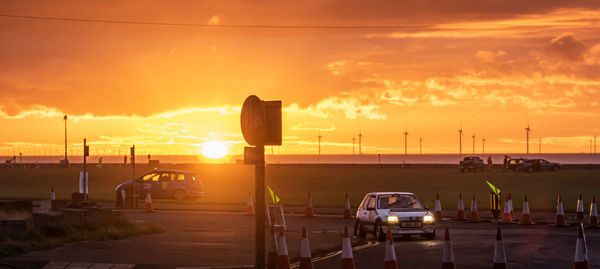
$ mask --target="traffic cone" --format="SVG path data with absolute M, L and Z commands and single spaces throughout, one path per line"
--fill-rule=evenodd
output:
M 520 224 L 525 224 L 529 225 L 534 224 L 532 220 L 532 219 L 528 203 L 527 195 L 525 195 L 523 205 L 523 209 L 522 218 Z
M 344 236 L 342 244 L 341 265 L 341 269 L 355 269 L 355 265 L 354 263 L 352 249 L 347 227 L 345 227 L 344 230 Z
M 151 192 L 150 188 L 146 188 L 145 208 L 145 212 L 153 212 L 152 201 L 151 196 Z
M 576 220 L 577 222 L 581 222 L 581 224 L 584 220 L 584 209 L 582 195 L 583 194 L 579 193 L 579 197 L 577 203 Z
M 470 222 L 479 222 L 479 219 L 477 207 L 476 198 L 475 194 L 473 194 L 473 197 L 471 202 L 470 217 Z
M 597 228 L 599 227 L 598 218 L 598 214 L 596 205 L 595 200 L 595 196 L 594 196 L 590 207 L 589 224 L 589 228 Z
M 346 193 L 345 202 L 344 217 L 345 219 L 349 219 L 352 218 L 351 214 L 351 210 L 349 198 L 347 191 Z
M 508 193 L 508 201 L 509 209 L 511 216 L 512 220 L 516 219 L 514 217 L 513 203 L 512 200 L 511 195 L 512 194 Z
M 394 245 L 391 230 L 391 228 L 388 228 L 387 232 L 387 236 L 385 252 L 384 261 L 384 269 L 398 269 L 398 267 Z
M 306 230 L 306 227 L 303 227 L 302 234 L 300 251 L 299 264 L 299 269 L 313 269 L 313 265 L 311 259 L 311 254 L 309 246 L 309 243 Z
M 56 196 L 54 187 L 52 187 L 51 190 L 51 195 L 50 200 L 54 201 L 55 199 L 56 201 Z
M 253 201 L 251 193 L 249 192 L 247 204 L 246 214 L 249 215 L 253 215 L 255 214 L 255 210 Z
M 308 217 L 314 217 L 313 206 L 312 201 L 311 192 L 308 192 L 307 203 L 306 211 L 305 212 L 305 216 Z
M 278 242 L 278 248 L 277 265 L 276 269 L 290 269 L 290 264 L 285 235 L 283 226 L 280 227 Z
M 583 228 L 583 224 L 580 223 L 578 229 L 577 236 L 576 249 L 574 261 L 574 268 L 577 269 L 588 269 L 590 268 L 589 263 L 588 253 L 587 249 L 587 245 Z
M 502 223 L 512 223 L 513 219 L 512 220 L 512 215 L 510 211 L 510 209 L 509 196 L 507 196 L 504 207 L 504 209 L 502 217 Z
M 558 197 L 556 216 L 555 222 L 554 226 L 567 226 L 565 218 L 562 200 L 560 194 Z
M 276 269 L 277 267 L 278 248 L 277 241 L 278 241 L 274 226 L 271 226 L 270 232 L 272 239 L 270 246 L 270 250 L 267 255 L 267 269 Z
M 494 269 L 506 269 L 507 267 L 507 261 L 505 253 L 504 245 L 502 239 L 501 229 L 499 228 L 498 227 L 494 251 L 493 266 Z
M 459 196 L 457 210 L 457 220 L 465 220 L 464 201 L 463 203 L 462 193 L 459 193 Z
M 442 210 L 441 203 L 439 199 L 439 193 L 436 193 L 436 198 L 434 212 L 434 216 L 436 221 L 440 221 L 443 219 L 442 214 Z
M 455 263 L 453 249 L 449 234 L 449 229 L 445 227 L 445 236 L 443 249 L 442 260 L 442 269 L 455 269 Z

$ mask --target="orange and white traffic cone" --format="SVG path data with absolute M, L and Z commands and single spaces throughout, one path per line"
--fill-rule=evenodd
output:
M 479 222 L 479 219 L 477 206 L 476 197 L 474 193 L 473 196 L 471 203 L 470 213 L 470 217 L 469 221 L 472 222 Z
M 577 202 L 576 221 L 579 222 L 583 223 L 584 219 L 584 209 L 582 195 L 583 194 L 579 193 L 579 197 Z
M 56 201 L 56 196 L 54 187 L 52 187 L 51 190 L 51 195 L 50 200 L 54 201 L 55 199 Z
M 267 269 L 276 269 L 277 263 L 278 252 L 278 248 L 277 241 L 278 241 L 274 226 L 271 226 L 270 233 L 272 240 L 270 245 L 270 249 L 267 255 Z
M 314 217 L 313 207 L 312 200 L 311 192 L 308 192 L 307 203 L 306 211 L 305 212 L 305 216 L 308 217 Z
M 524 224 L 529 225 L 534 224 L 532 220 L 528 202 L 527 195 L 525 195 L 523 205 L 523 211 L 521 220 L 520 224 Z
M 565 217 L 564 212 L 562 200 L 560 195 L 559 194 L 558 198 L 556 215 L 555 222 L 554 226 L 567 226 Z
M 504 207 L 504 209 L 502 217 L 502 223 L 511 223 L 513 222 L 512 215 L 510 211 L 510 205 L 508 196 L 507 196 Z
M 355 269 L 355 265 L 354 263 L 352 249 L 347 227 L 345 227 L 344 230 L 344 236 L 342 244 L 341 265 L 341 269 Z
M 286 241 L 285 237 L 284 226 L 280 227 L 278 242 L 278 248 L 277 265 L 276 269 L 290 269 L 291 265 L 290 264 Z
M 439 193 L 436 193 L 436 198 L 434 212 L 434 216 L 436 221 L 440 221 L 443 219 L 442 214 L 442 210 L 441 203 L 439 199 Z
M 251 193 L 249 192 L 247 204 L 246 214 L 249 215 L 254 215 L 255 213 L 254 203 L 252 197 Z
M 351 214 L 351 210 L 349 198 L 347 191 L 346 193 L 345 200 L 344 217 L 345 219 L 349 219 L 352 218 Z
M 575 256 L 574 261 L 574 268 L 577 269 L 588 269 L 590 268 L 586 240 L 583 228 L 583 224 L 579 224 L 577 235 L 576 248 Z
M 512 194 L 508 193 L 508 200 L 509 210 L 511 215 L 511 219 L 513 220 L 515 219 L 514 216 L 513 204 L 512 200 L 511 195 Z
M 462 193 L 459 193 L 459 196 L 457 210 L 457 220 L 465 220 L 465 215 L 464 204 L 462 196 Z
M 314 268 L 311 260 L 311 255 L 308 238 L 307 235 L 306 227 L 303 227 L 302 234 L 300 251 L 299 264 L 299 269 L 312 269 Z
M 598 219 L 598 215 L 597 208 L 595 200 L 595 195 L 592 200 L 592 202 L 590 208 L 589 223 L 589 227 L 592 228 L 598 228 L 599 226 Z
M 384 260 L 384 269 L 398 269 L 398 267 L 395 250 L 392 235 L 391 230 L 389 227 L 387 231 L 387 235 Z
M 148 188 L 146 188 L 145 208 L 145 212 L 153 212 L 153 209 L 151 195 L 151 190 Z
M 498 227 L 497 232 L 495 246 L 494 250 L 493 267 L 495 269 L 506 269 L 507 267 L 507 261 L 505 253 L 504 245 L 502 239 L 502 235 L 500 227 L 499 229 Z
M 453 249 L 449 234 L 449 229 L 445 227 L 445 236 L 443 249 L 442 258 L 442 269 L 455 269 L 455 263 Z

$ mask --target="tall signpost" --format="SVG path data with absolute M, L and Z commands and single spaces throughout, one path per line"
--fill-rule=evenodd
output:
M 87 158 L 89 155 L 89 146 L 87 146 L 86 142 L 86 138 L 84 138 L 84 142 L 83 144 L 84 148 L 83 161 L 83 192 L 84 200 L 87 200 L 87 193 L 88 185 L 87 187 L 88 182 L 87 169 Z
M 265 269 L 265 212 L 266 208 L 265 197 L 265 172 L 264 149 L 264 145 L 281 145 L 282 139 L 281 101 L 263 101 L 254 95 L 250 95 L 245 101 L 242 107 L 241 114 L 241 128 L 244 138 L 249 145 L 254 147 L 244 147 L 244 164 L 255 164 L 255 195 L 256 199 L 255 240 L 255 260 L 256 268 Z
M 132 179 L 135 180 L 135 145 L 131 146 L 133 147 L 130 147 L 131 160 L 132 168 Z M 135 185 L 138 183 L 134 182 L 133 187 L 132 204 L 133 208 L 136 208 L 137 202 L 137 197 L 136 190 L 137 186 Z

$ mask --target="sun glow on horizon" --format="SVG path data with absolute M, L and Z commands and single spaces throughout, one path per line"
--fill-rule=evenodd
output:
M 229 150 L 228 149 L 224 143 L 220 141 L 211 141 L 203 144 L 202 152 L 203 156 L 204 156 L 211 159 L 219 159 L 224 157 L 228 155 L 229 154 Z

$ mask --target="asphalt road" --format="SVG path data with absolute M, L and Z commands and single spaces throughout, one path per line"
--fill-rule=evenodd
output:
M 440 268 L 443 243 L 443 228 L 449 227 L 454 251 L 457 268 L 491 268 L 497 227 L 502 228 L 504 242 L 509 268 L 572 268 L 575 251 L 576 233 L 576 225 L 564 228 L 557 228 L 544 224 L 529 226 L 498 224 L 491 223 L 475 224 L 451 221 L 439 225 L 437 240 L 429 241 L 415 237 L 408 239 L 396 238 L 394 244 L 399 266 L 403 268 Z M 354 253 L 356 268 L 383 268 L 384 243 L 374 247 L 359 250 Z M 600 266 L 600 261 L 594 253 L 600 253 L 600 230 L 594 230 L 586 229 L 586 236 L 592 267 Z M 337 256 L 315 263 L 315 268 L 340 268 L 340 257 Z
M 133 221 L 146 221 L 164 228 L 166 232 L 111 241 L 90 241 L 71 243 L 58 248 L 32 252 L 2 259 L 0 263 L 21 264 L 44 264 L 51 261 L 58 262 L 114 263 L 127 264 L 136 264 L 138 268 L 173 268 L 177 266 L 229 266 L 252 265 L 254 258 L 254 217 L 232 212 L 160 210 L 154 213 L 144 213 L 137 211 L 127 211 L 126 216 Z M 488 223 L 467 223 L 450 220 L 442 221 L 438 226 L 437 240 L 429 241 L 416 237 L 409 239 L 396 238 L 395 248 L 399 263 L 405 268 L 440 268 L 443 227 L 450 227 L 457 267 L 462 268 L 482 268 L 491 267 L 496 227 L 502 227 L 504 234 L 504 240 L 510 268 L 572 268 L 576 237 L 576 226 L 561 228 L 551 227 L 548 223 L 554 217 L 552 212 L 533 212 L 539 224 L 529 226 Z M 321 216 L 314 218 L 307 218 L 300 215 L 287 215 L 288 228 L 287 239 L 289 254 L 293 258 L 298 256 L 302 225 L 308 227 L 311 246 L 316 258 L 338 250 L 341 245 L 343 226 L 353 227 L 353 220 L 344 220 L 339 216 Z M 383 268 L 384 245 L 376 245 L 358 250 L 354 254 L 357 268 Z M 587 229 L 586 234 L 592 267 L 600 266 L 600 258 L 593 253 L 600 253 L 600 230 Z M 328 258 L 315 262 L 315 268 L 340 268 L 340 255 L 333 255 Z

